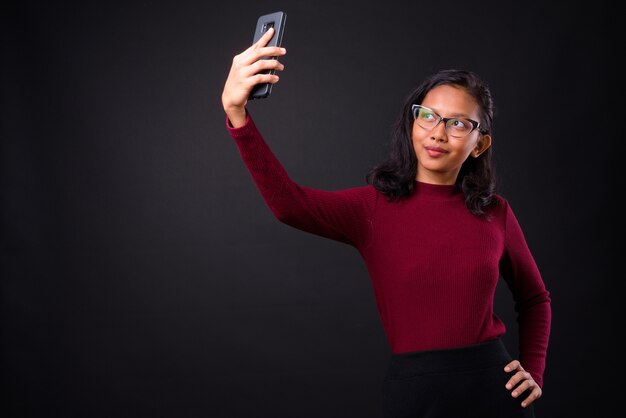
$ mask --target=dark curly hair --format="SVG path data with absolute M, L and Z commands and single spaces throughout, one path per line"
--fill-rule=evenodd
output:
M 421 104 L 428 92 L 439 85 L 450 85 L 462 88 L 476 100 L 480 109 L 480 134 L 491 134 L 493 125 L 494 105 L 489 88 L 474 72 L 463 70 L 448 69 L 439 71 L 427 79 L 408 95 L 397 120 L 393 126 L 391 134 L 391 148 L 389 157 L 383 162 L 371 168 L 366 177 L 366 182 L 386 195 L 389 201 L 397 201 L 410 195 L 414 189 L 417 172 L 417 159 L 412 141 L 412 128 L 414 120 L 411 108 L 413 104 Z M 495 192 L 495 171 L 492 161 L 492 146 L 476 158 L 469 158 L 463 163 L 455 184 L 464 194 L 467 208 L 476 216 L 485 216 L 485 209 L 492 203 Z

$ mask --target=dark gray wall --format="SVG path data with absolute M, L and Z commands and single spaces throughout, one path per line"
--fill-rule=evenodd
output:
M 553 325 L 542 399 L 535 405 L 539 417 L 605 416 L 616 408 L 617 387 L 608 383 L 624 370 L 614 343 L 617 327 L 617 251 L 607 236 L 619 237 L 616 198 L 620 113 L 610 100 L 618 87 L 611 78 L 615 12 L 598 2 L 581 6 L 508 1 L 472 2 L 232 1 L 217 3 L 207 1 L 111 2 L 20 2 L 4 8 L 1 101 L 2 272 L 1 291 L 2 413 L 8 417 L 379 417 L 382 379 L 389 350 L 378 318 L 368 275 L 357 252 L 351 247 L 280 225 L 264 204 L 226 131 L 220 96 L 233 56 L 250 45 L 257 15 L 280 10 L 287 12 L 285 70 L 271 97 L 248 105 L 259 127 L 293 179 L 303 185 L 330 190 L 363 185 L 366 169 L 386 157 L 388 133 L 407 92 L 434 70 L 453 67 L 474 70 L 489 81 L 496 103 L 495 148 L 501 193 L 512 203 L 553 299 Z M 516 354 L 516 323 L 510 293 L 501 286 L 495 305 L 510 329 L 504 340 Z

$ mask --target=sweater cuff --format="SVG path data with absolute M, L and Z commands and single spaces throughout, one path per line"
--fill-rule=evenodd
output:
M 246 108 L 246 118 L 245 122 L 242 126 L 237 128 L 233 127 L 230 121 L 226 115 L 226 127 L 230 134 L 234 138 L 239 138 L 248 136 L 252 133 L 258 131 L 251 117 L 250 112 Z

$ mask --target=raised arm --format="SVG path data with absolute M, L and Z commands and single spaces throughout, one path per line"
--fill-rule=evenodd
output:
M 236 143 L 243 160 L 266 203 L 278 220 L 293 227 L 318 235 L 349 244 L 359 248 L 367 244 L 377 193 L 373 187 L 366 186 L 334 191 L 319 190 L 302 186 L 292 181 L 263 138 L 246 110 L 247 99 L 254 85 L 261 83 L 277 83 L 278 77 L 274 75 L 256 73 L 266 69 L 283 70 L 283 65 L 277 60 L 264 60 L 259 58 L 270 56 L 280 56 L 285 54 L 285 50 L 277 47 L 265 47 L 274 29 L 270 29 L 259 41 L 234 58 L 222 96 L 223 107 L 226 114 L 226 127 Z
M 371 185 L 333 191 L 321 190 L 302 186 L 292 181 L 282 165 L 275 156 L 257 129 L 249 113 L 244 124 L 240 129 L 227 126 L 238 147 L 241 157 L 266 203 L 278 220 L 295 228 L 352 245 L 358 248 L 366 246 L 376 203 L 377 192 Z

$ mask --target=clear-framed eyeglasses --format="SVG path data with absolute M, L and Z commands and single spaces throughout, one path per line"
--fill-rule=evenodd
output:
M 425 106 L 413 104 L 412 107 L 413 116 L 416 123 L 421 127 L 427 130 L 432 130 L 439 125 L 439 123 L 444 122 L 447 135 L 456 138 L 462 138 L 468 135 L 475 130 L 480 130 L 480 123 L 468 118 L 443 118 L 433 110 Z

